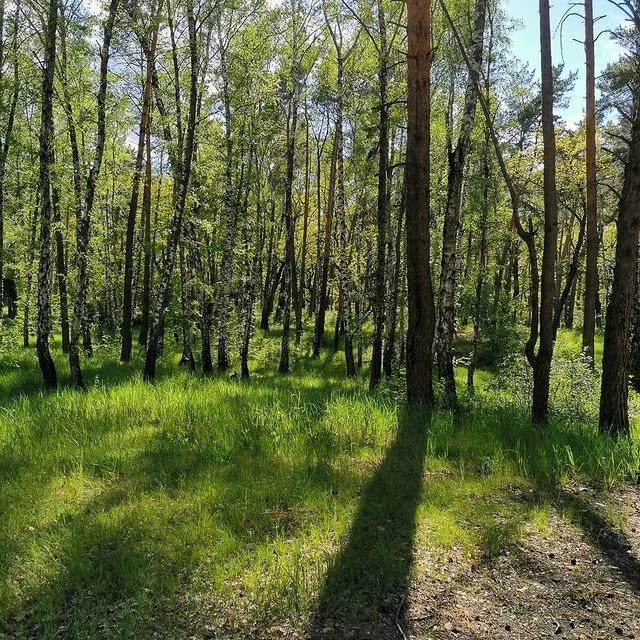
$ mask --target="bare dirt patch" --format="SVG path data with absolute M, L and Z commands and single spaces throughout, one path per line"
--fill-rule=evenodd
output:
M 585 488 L 571 487 L 554 495 L 554 507 L 544 532 L 534 526 L 527 527 L 518 543 L 495 558 L 468 558 L 454 550 L 442 564 L 424 549 L 416 550 L 416 563 L 421 567 L 431 567 L 431 571 L 418 570 L 406 600 L 398 602 L 395 616 L 392 607 L 373 624 L 358 629 L 342 622 L 326 623 L 311 634 L 313 638 L 358 639 L 362 638 L 432 640 L 458 638 L 462 640 L 499 639 L 567 638 L 587 640 L 640 637 L 640 489 L 636 487 L 619 490 L 606 497 Z

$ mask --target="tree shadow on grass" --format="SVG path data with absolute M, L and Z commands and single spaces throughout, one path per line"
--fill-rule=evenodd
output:
M 416 514 L 420 498 L 428 430 L 431 418 L 428 412 L 415 410 L 400 414 L 397 437 L 381 463 L 364 489 L 348 538 L 329 567 L 313 623 L 308 638 L 322 637 L 323 629 L 335 622 L 346 627 L 354 627 L 376 620 L 395 621 L 401 610 L 409 588 L 416 528 Z
M 511 422 L 510 428 L 505 428 L 511 411 L 505 410 L 496 412 L 497 427 L 491 435 L 494 439 L 492 446 L 498 450 L 517 467 L 522 467 L 519 472 L 531 482 L 533 490 L 528 496 L 529 500 L 545 503 L 563 513 L 582 529 L 588 542 L 606 558 L 618 571 L 621 578 L 635 593 L 640 593 L 640 560 L 632 552 L 633 547 L 625 534 L 609 520 L 591 497 L 592 491 L 579 492 L 573 489 L 571 484 L 567 484 L 566 467 L 570 458 L 574 467 L 581 470 L 580 477 L 592 487 L 602 486 L 603 480 L 597 472 L 604 459 L 624 455 L 625 449 L 615 449 L 616 442 L 610 443 L 595 430 L 586 428 L 576 429 L 560 420 L 554 422 L 542 431 L 529 427 L 528 414 L 524 413 Z M 634 482 L 634 477 L 630 465 L 628 482 Z M 491 441 L 489 434 L 485 434 L 485 441 Z
M 19 583 L 19 597 L 8 598 L 0 583 L 0 639 L 5 631 L 12 638 L 103 638 L 120 637 L 151 638 L 157 630 L 159 637 L 192 637 L 192 632 L 202 621 L 185 618 L 180 599 L 198 589 L 199 579 L 206 577 L 208 587 L 226 571 L 237 571 L 251 561 L 246 550 L 272 544 L 284 534 L 295 539 L 306 527 L 308 505 L 319 505 L 333 486 L 351 486 L 358 481 L 338 472 L 310 473 L 306 466 L 264 460 L 258 465 L 253 458 L 240 456 L 236 462 L 219 469 L 219 461 L 198 459 L 199 466 L 187 470 L 177 461 L 174 474 L 188 473 L 183 489 L 165 485 L 152 489 L 152 469 L 142 465 L 119 482 L 110 484 L 76 507 L 46 523 L 36 524 L 28 534 L 15 540 L 0 531 L 0 569 Z M 32 581 L 33 568 L 46 557 L 44 574 Z M 211 597 L 220 597 L 221 584 L 217 583 Z M 217 575 L 211 565 L 224 569 Z M 166 634 L 175 627 L 175 636 Z
M 636 593 L 640 594 L 640 561 L 632 552 L 632 547 L 626 535 L 615 527 L 599 512 L 598 508 L 588 500 L 570 491 L 560 488 L 553 492 L 552 497 L 554 504 L 563 510 L 580 526 L 589 542 L 617 569 L 621 577 Z
M 526 461 L 528 474 L 535 491 L 529 496 L 539 501 L 543 501 L 566 515 L 582 529 L 588 542 L 604 556 L 618 571 L 622 580 L 628 584 L 635 592 L 640 594 L 640 560 L 632 552 L 633 547 L 625 534 L 610 521 L 594 501 L 589 499 L 591 492 L 574 491 L 563 476 L 562 458 L 557 452 L 568 451 L 575 457 L 575 468 L 584 468 L 587 482 L 596 487 L 601 486 L 602 478 L 590 476 L 603 457 L 624 455 L 622 451 L 613 448 L 615 443 L 611 442 L 612 450 L 602 449 L 604 439 L 597 431 L 584 429 L 578 431 L 562 427 L 562 422 L 558 422 L 541 431 L 532 428 L 520 435 L 514 443 L 513 436 L 503 429 L 495 431 L 502 439 L 503 450 Z M 633 477 L 628 477 L 628 481 L 633 482 Z

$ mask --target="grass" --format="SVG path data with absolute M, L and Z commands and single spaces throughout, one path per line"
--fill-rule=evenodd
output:
M 192 377 L 176 366 L 176 352 L 164 356 L 154 387 L 141 382 L 139 354 L 131 365 L 118 365 L 116 349 L 108 344 L 83 364 L 90 388 L 85 394 L 71 391 L 64 373 L 60 392 L 43 395 L 33 350 L 4 349 L 0 372 L 0 637 L 144 638 L 170 630 L 169 637 L 180 637 L 181 628 L 211 617 L 225 626 L 225 636 L 247 637 L 247 629 L 285 619 L 305 629 L 329 611 L 356 621 L 373 617 L 407 591 L 418 566 L 412 559 L 417 546 L 442 555 L 455 546 L 474 556 L 497 556 L 515 542 L 528 523 L 543 530 L 554 494 L 569 481 L 611 486 L 639 480 L 640 464 L 639 441 L 614 443 L 598 434 L 592 419 L 557 410 L 546 430 L 532 430 L 523 407 L 494 385 L 500 377 L 490 366 L 478 372 L 479 390 L 475 395 L 462 394 L 460 411 L 410 412 L 402 405 L 402 379 L 391 380 L 373 395 L 366 390 L 366 372 L 353 382 L 345 379 L 343 355 L 327 351 L 319 361 L 310 358 L 308 342 L 295 349 L 292 375 L 277 376 L 278 334 L 256 335 L 251 381 Z M 62 353 L 53 350 L 60 373 L 67 371 Z M 571 353 L 573 336 L 563 333 L 559 341 Z M 466 371 L 459 370 L 459 388 L 464 389 Z

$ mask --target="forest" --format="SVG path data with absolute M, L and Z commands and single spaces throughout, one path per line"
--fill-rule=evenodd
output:
M 640 638 L 640 0 L 302 0 L 0 0 L 0 640 L 184 639 L 439 640 L 443 639 Z

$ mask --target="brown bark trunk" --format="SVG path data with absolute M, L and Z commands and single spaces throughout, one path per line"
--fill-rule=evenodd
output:
M 556 187 L 556 148 L 553 112 L 553 76 L 549 0 L 539 0 L 542 83 L 542 119 L 544 150 L 544 228 L 543 251 L 541 274 L 540 317 L 540 338 L 538 351 L 533 369 L 534 381 L 532 404 L 532 419 L 535 424 L 542 424 L 547 420 L 548 411 L 551 362 L 553 353 L 554 329 L 555 267 L 557 251 L 558 228 L 557 224 L 558 210 Z
M 630 365 L 629 369 L 630 375 L 630 381 L 633 387 L 637 392 L 640 388 L 640 269 L 638 265 L 640 261 L 640 242 L 636 249 L 636 272 L 634 293 L 630 334 L 631 332 L 630 345 Z
M 435 326 L 435 313 L 430 262 L 430 162 L 431 42 L 431 0 L 408 0 L 407 5 L 407 159 L 407 188 L 406 241 L 408 296 L 407 367 L 407 396 L 410 403 L 432 406 L 434 401 L 432 379 L 432 348 Z
M 636 87 L 634 98 L 634 110 L 629 152 L 624 174 L 624 180 L 617 221 L 617 238 L 612 289 L 606 315 L 599 422 L 600 431 L 614 436 L 628 436 L 630 432 L 628 409 L 628 382 L 630 366 L 630 330 L 637 265 L 636 255 L 640 225 L 640 96 Z M 640 12 L 635 13 L 636 37 L 640 29 Z M 636 59 L 636 69 L 640 64 L 640 60 Z

